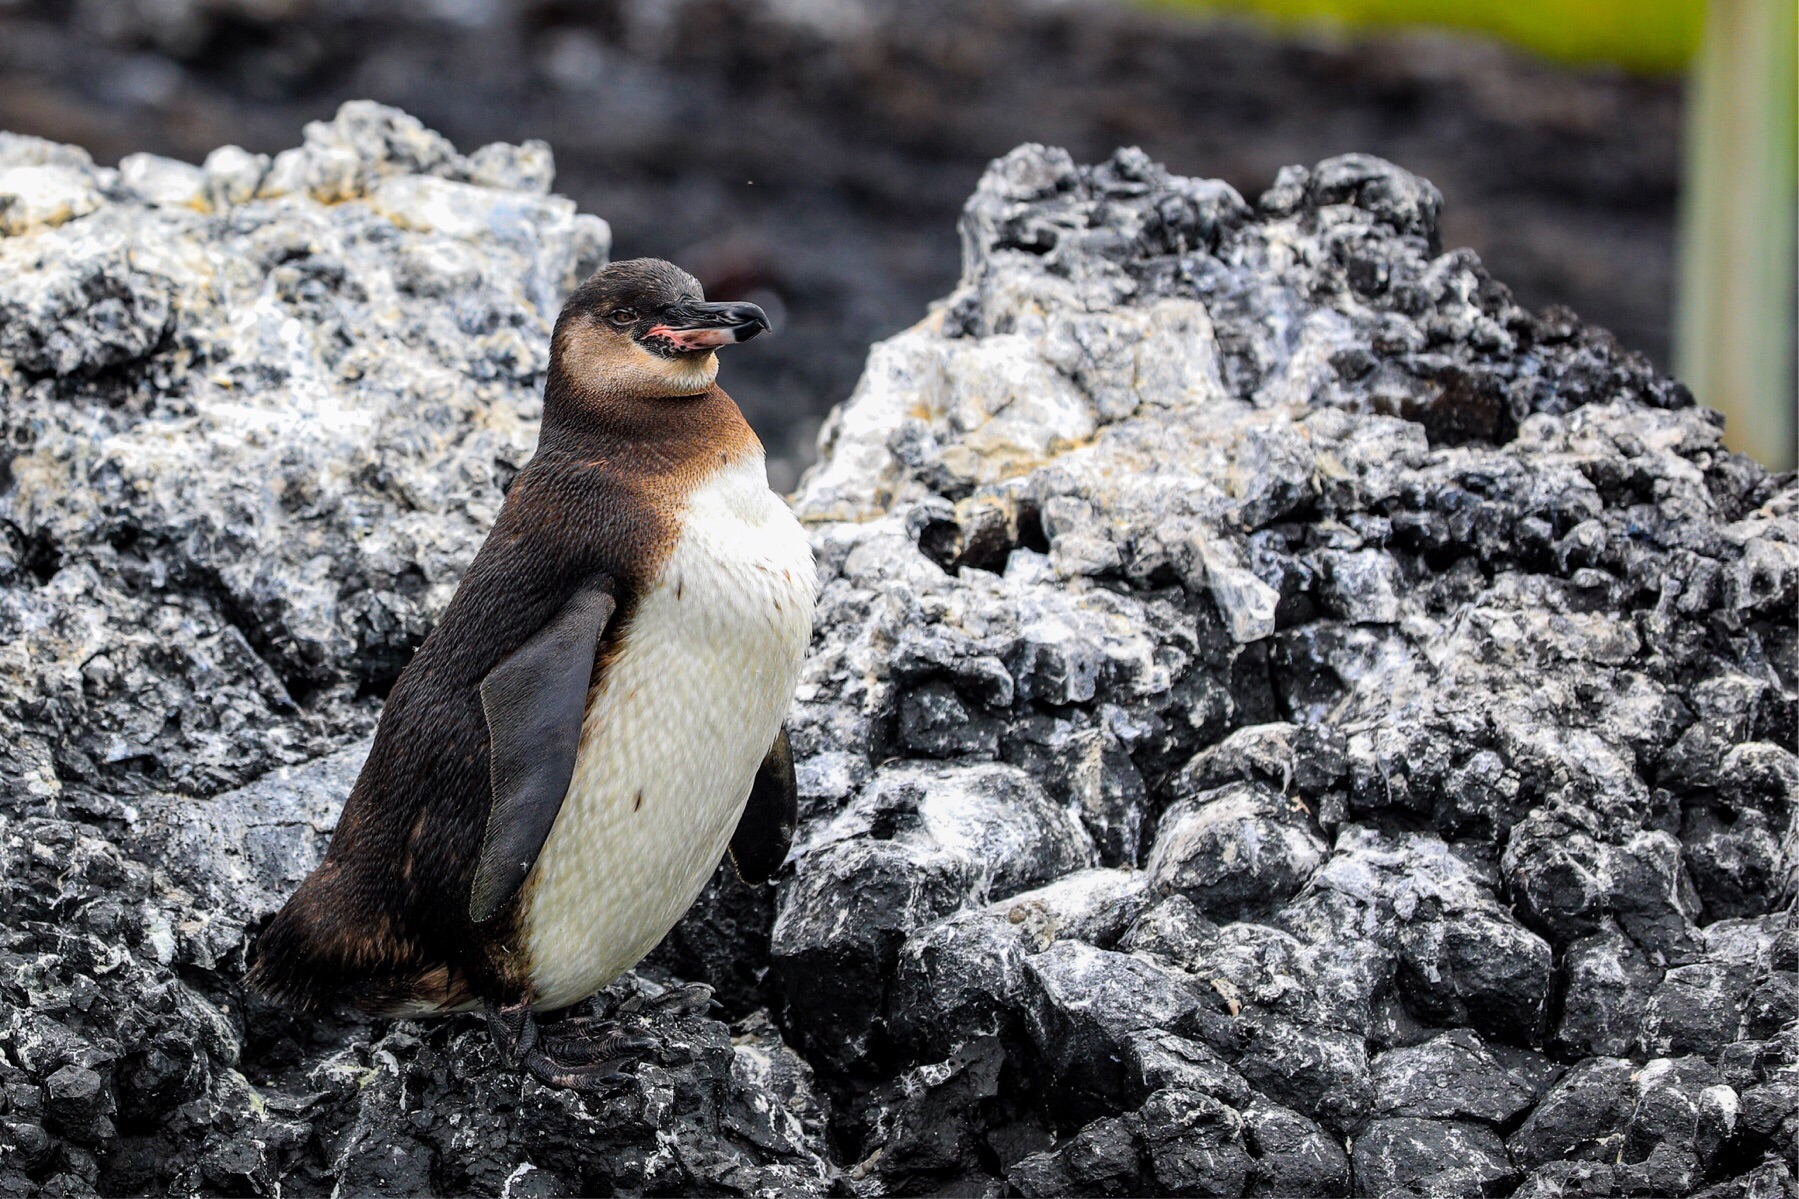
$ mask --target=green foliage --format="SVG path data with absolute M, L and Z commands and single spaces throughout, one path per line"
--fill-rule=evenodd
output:
M 1642 72 L 1668 72 L 1683 69 L 1698 50 L 1704 18 L 1705 0 L 1370 0 L 1151 0 L 1167 7 L 1251 14 L 1285 24 L 1326 22 L 1353 28 L 1424 26 L 1459 29 L 1497 36 L 1549 57 L 1574 62 L 1608 62 Z

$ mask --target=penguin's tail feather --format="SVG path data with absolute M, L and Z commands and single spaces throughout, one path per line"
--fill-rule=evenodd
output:
M 421 961 L 418 952 L 394 934 L 394 924 L 334 862 L 326 861 L 307 878 L 257 939 L 246 982 L 269 1000 L 302 1014 L 319 1014 L 344 1005 L 372 1015 L 419 1014 L 443 1009 L 450 997 L 449 972 L 443 967 L 432 968 Z

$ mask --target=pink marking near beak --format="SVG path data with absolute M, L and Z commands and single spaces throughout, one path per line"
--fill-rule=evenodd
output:
M 674 329 L 664 325 L 656 325 L 646 333 L 646 337 L 664 337 L 686 349 L 703 349 L 736 343 L 736 336 L 733 330 L 716 328 Z

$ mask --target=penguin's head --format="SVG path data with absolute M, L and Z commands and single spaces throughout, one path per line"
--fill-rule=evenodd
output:
M 644 397 L 680 397 L 702 392 L 711 385 L 718 371 L 717 348 L 750 340 L 771 327 L 763 310 L 752 303 L 708 303 L 696 278 L 661 259 L 641 258 L 612 263 L 594 274 L 572 293 L 559 316 L 552 346 L 553 366 L 581 385 L 598 390 Z

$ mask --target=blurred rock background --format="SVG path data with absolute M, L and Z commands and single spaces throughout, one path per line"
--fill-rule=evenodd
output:
M 1678 81 L 1556 66 L 1479 40 L 1432 34 L 1387 34 L 1349 42 L 1111 4 L 1008 0 L 975 5 L 946 0 L 690 0 L 580 4 L 535 0 L 0 0 L 0 127 L 87 146 L 104 165 L 140 149 L 196 161 L 221 143 L 269 153 L 289 145 L 303 121 L 330 117 L 342 100 L 368 97 L 407 108 L 460 145 L 541 137 L 556 147 L 557 190 L 612 223 L 616 256 L 669 256 L 694 269 L 715 296 L 755 298 L 774 313 L 780 333 L 733 359 L 726 382 L 769 443 L 777 485 L 791 485 L 810 458 L 819 421 L 853 386 L 870 343 L 911 323 L 956 281 L 955 216 L 988 160 L 1027 139 L 1058 145 L 1089 161 L 1132 142 L 1180 173 L 1224 179 L 1253 196 L 1284 166 L 1350 150 L 1378 153 L 1434 180 L 1445 194 L 1444 244 L 1473 247 L 1527 308 L 1562 303 L 1667 366 L 1682 94 Z

